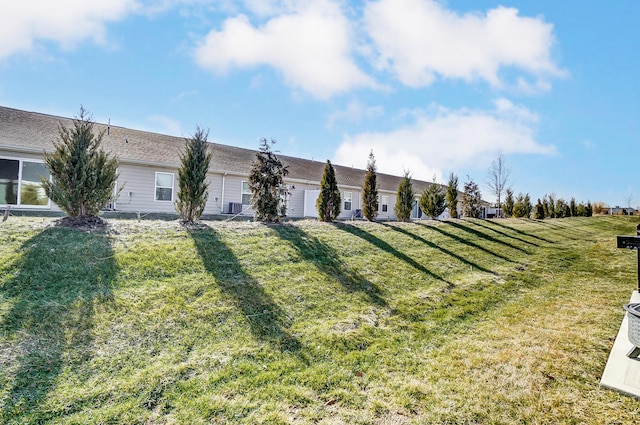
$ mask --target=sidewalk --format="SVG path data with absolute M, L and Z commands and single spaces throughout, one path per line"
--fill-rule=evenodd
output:
M 608 388 L 621 393 L 635 398 L 640 399 L 640 359 L 631 359 L 625 355 L 633 348 L 633 344 L 629 342 L 627 335 L 628 331 L 628 321 L 626 312 L 613 346 L 602 376 L 600 384 L 601 387 Z M 636 303 L 640 302 L 640 295 L 638 291 L 634 291 L 629 302 Z

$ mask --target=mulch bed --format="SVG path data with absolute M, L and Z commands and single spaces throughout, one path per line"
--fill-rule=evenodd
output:
M 107 221 L 103 220 L 102 218 L 93 216 L 77 217 L 72 217 L 68 216 L 54 221 L 54 225 L 58 227 L 63 227 L 76 229 L 81 230 L 89 231 L 96 230 L 102 230 L 106 229 L 108 225 Z

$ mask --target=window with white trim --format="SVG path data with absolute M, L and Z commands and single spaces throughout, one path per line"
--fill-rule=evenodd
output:
M 344 201 L 344 208 L 342 208 L 346 211 L 350 211 L 352 208 L 352 192 L 344 192 L 344 197 L 343 195 Z
M 242 189 L 241 194 L 242 204 L 245 205 L 251 205 L 252 193 L 250 189 L 249 184 L 247 181 L 242 181 Z
M 174 173 L 157 172 L 155 174 L 155 201 L 165 201 L 169 202 L 173 201 L 174 181 Z
M 381 211 L 384 212 L 388 212 L 388 196 L 381 196 Z
M 49 207 L 49 201 L 40 180 L 41 175 L 46 179 L 50 179 L 50 174 L 45 164 L 41 162 L 13 159 L 0 158 L 0 205 L 8 205 L 38 207 Z

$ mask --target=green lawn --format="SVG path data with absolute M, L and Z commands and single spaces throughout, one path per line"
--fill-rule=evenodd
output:
M 636 254 L 615 248 L 615 234 L 634 234 L 638 218 L 604 217 L 551 220 L 464 220 L 418 223 L 324 223 L 301 221 L 283 225 L 213 222 L 196 229 L 183 229 L 176 222 L 111 220 L 108 233 L 90 233 L 51 227 L 52 219 L 12 217 L 0 226 L 0 423 L 15 424 L 63 423 L 190 424 L 226 423 L 357 424 L 458 423 L 475 424 L 638 423 L 640 403 L 599 387 L 599 380 L 624 313 L 622 307 L 636 286 Z

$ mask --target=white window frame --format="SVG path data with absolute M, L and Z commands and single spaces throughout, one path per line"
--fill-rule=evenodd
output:
M 155 172 L 154 179 L 154 202 L 173 202 L 174 198 L 175 186 L 175 174 L 171 172 Z M 158 182 L 157 178 L 159 174 L 170 175 L 172 179 L 172 183 L 171 187 L 167 186 L 158 186 Z M 166 189 L 171 188 L 171 199 L 169 200 L 158 199 L 157 194 L 157 189 L 159 188 Z
M 351 211 L 353 206 L 352 203 L 353 199 L 352 192 L 348 191 L 344 191 L 346 192 L 343 192 L 343 201 L 344 211 Z M 347 202 L 348 204 L 348 209 L 347 206 Z
M 383 195 L 379 197 L 381 201 L 380 204 L 381 212 L 388 212 L 388 196 L 384 195 Z
M 241 183 L 241 204 L 245 206 L 252 205 L 251 200 L 251 199 L 253 195 L 251 190 L 249 186 L 249 182 L 245 180 L 244 179 Z M 244 199 L 245 195 L 248 195 L 249 202 L 245 204 Z M 245 191 L 245 183 L 247 187 L 247 191 Z
M 51 201 L 47 196 L 47 203 L 43 205 L 30 205 L 21 203 L 22 199 L 23 168 L 25 162 L 39 164 L 44 164 L 44 160 L 32 159 L 28 159 L 16 157 L 0 156 L 0 159 L 18 162 L 18 186 L 16 196 L 16 204 L 12 204 L 0 203 L 0 207 L 6 207 L 26 209 L 51 209 Z M 51 176 L 49 178 L 51 181 Z

